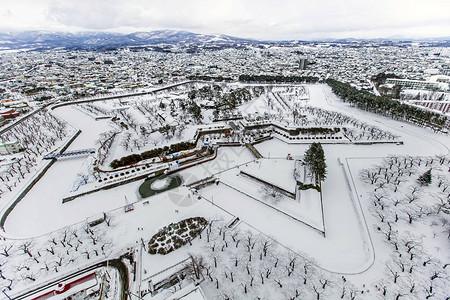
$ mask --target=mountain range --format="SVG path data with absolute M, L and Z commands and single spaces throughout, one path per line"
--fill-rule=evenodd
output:
M 17 33 L 0 33 L 0 50 L 42 50 L 59 48 L 70 49 L 101 50 L 115 49 L 121 47 L 139 46 L 146 47 L 160 47 L 166 45 L 177 45 L 194 49 L 200 45 L 207 48 L 218 49 L 225 47 L 241 47 L 246 45 L 267 44 L 294 44 L 303 43 L 303 41 L 264 41 L 234 37 L 226 35 L 221 35 L 201 34 L 184 31 L 166 30 L 159 30 L 148 32 L 138 32 L 127 34 L 104 32 L 80 32 L 76 33 L 60 32 L 38 31 L 29 31 Z M 375 39 L 369 40 L 347 39 L 327 39 L 322 42 L 341 43 L 353 43 L 357 42 L 362 43 L 386 41 L 395 42 L 409 39 L 391 38 L 393 39 Z M 440 46 L 450 46 L 450 37 L 428 39 L 422 40 L 431 43 L 435 43 Z
M 77 33 L 59 32 L 37 31 L 30 31 L 18 33 L 0 33 L 0 49 L 52 49 L 56 48 L 77 49 L 97 49 L 112 48 L 132 46 L 159 45 L 163 44 L 176 45 L 220 44 L 225 45 L 247 44 L 262 43 L 261 41 L 240 38 L 224 35 L 206 35 L 184 31 L 164 30 L 147 32 L 137 32 L 129 34 L 102 32 L 81 32 Z

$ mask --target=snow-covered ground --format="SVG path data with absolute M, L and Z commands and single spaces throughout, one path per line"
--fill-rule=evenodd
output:
M 62 199 L 66 193 L 70 191 L 79 171 L 86 159 L 86 156 L 74 156 L 60 159 L 49 169 L 45 175 L 31 190 L 26 197 L 19 203 L 8 217 L 5 225 L 6 233 L 16 236 L 29 237 L 56 230 L 66 225 L 78 222 L 89 216 L 105 210 L 105 208 L 114 208 L 123 203 L 123 197 L 108 197 L 104 195 L 100 200 L 86 204 L 82 199 L 78 204 L 74 203 L 62 204 Z M 95 147 L 95 143 L 100 133 L 110 130 L 108 123 L 104 120 L 95 121 L 94 119 L 74 108 L 70 106 L 59 108 L 56 112 L 63 118 L 81 130 L 82 132 L 74 142 L 69 146 L 68 151 Z
M 324 196 L 324 211 L 326 236 L 298 221 L 284 215 L 246 195 L 247 192 L 241 184 L 236 190 L 226 185 L 221 184 L 204 188 L 198 193 L 231 213 L 258 230 L 272 237 L 283 245 L 298 253 L 302 253 L 316 261 L 321 267 L 336 272 L 349 273 L 365 269 L 367 262 L 371 257 L 368 241 L 364 240 L 363 229 L 356 213 L 345 180 L 342 185 L 337 184 L 338 190 L 330 191 L 324 182 L 323 184 Z M 344 177 L 341 170 L 340 178 Z M 249 186 L 250 194 L 253 189 Z M 321 226 L 320 221 L 316 226 Z M 292 216 L 298 216 L 294 212 Z M 318 221 L 309 223 L 314 224 Z
M 298 221 L 320 232 L 324 231 L 323 224 L 322 205 L 319 193 L 315 190 L 298 191 L 295 180 L 293 179 L 294 161 L 282 159 L 260 159 L 241 166 L 236 170 L 232 170 L 222 173 L 220 177 L 220 182 L 230 188 L 240 192 L 245 196 L 258 201 L 265 205 L 273 208 L 273 212 L 287 215 Z M 267 182 L 296 195 L 296 197 L 279 193 L 277 199 L 272 200 L 266 197 L 267 192 L 265 184 L 243 174 L 241 171 L 247 172 L 256 178 Z M 296 194 L 300 192 L 305 199 L 299 199 Z M 232 209 L 232 205 L 225 205 L 225 209 Z M 280 175 L 274 178 L 273 173 L 275 172 Z M 248 212 L 253 210 L 244 210 Z M 235 215 L 240 216 L 240 214 Z
M 240 170 L 245 172 L 249 174 L 272 184 L 285 190 L 290 192 L 295 193 L 296 182 L 293 175 L 295 162 L 293 160 L 279 159 L 274 159 L 272 160 L 260 160 L 256 163 L 251 164 L 242 166 Z M 278 176 L 273 176 L 275 172 Z
M 262 184 L 241 174 L 240 170 L 294 193 L 297 185 L 293 176 L 294 160 L 285 160 L 288 153 L 295 159 L 301 159 L 309 145 L 289 143 L 287 139 L 274 138 L 254 145 L 264 158 L 258 161 L 246 147 L 218 147 L 217 157 L 213 160 L 179 172 L 184 186 L 212 176 L 217 182 L 194 190 L 185 186 L 141 200 L 137 190 L 143 180 L 137 181 L 106 190 L 93 193 L 63 204 L 62 199 L 72 187 L 86 162 L 86 156 L 59 159 L 13 210 L 6 219 L 4 236 L 15 241 L 15 247 L 20 250 L 21 239 L 34 237 L 35 252 L 49 245 L 49 236 L 60 236 L 59 230 L 67 226 L 82 228 L 88 218 L 103 212 L 112 219 L 112 226 L 100 225 L 104 240 L 115 245 L 107 255 L 113 256 L 125 253 L 131 248 L 139 248 L 142 241 L 146 243 L 161 227 L 188 217 L 201 216 L 210 219 L 223 218 L 226 223 L 235 217 L 241 219 L 237 229 L 243 231 L 249 229 L 277 241 L 283 249 L 287 248 L 316 264 L 324 272 L 342 275 L 359 274 L 350 276 L 357 285 L 370 284 L 374 290 L 373 283 L 385 274 L 385 262 L 393 252 L 379 237 L 374 227 L 380 221 L 374 217 L 369 198 L 371 187 L 360 180 L 361 171 L 375 164 L 381 164 L 387 156 L 422 156 L 449 155 L 450 139 L 447 135 L 434 133 L 430 130 L 358 110 L 342 102 L 333 94 L 327 85 L 307 85 L 309 98 L 300 100 L 314 107 L 338 112 L 398 137 L 404 144 L 323 144 L 327 166 L 327 178 L 322 184 L 322 206 L 306 201 L 300 204 L 284 195 L 278 203 L 263 203 Z M 117 125 L 113 125 L 106 119 L 96 121 L 91 115 L 78 108 L 67 106 L 56 109 L 54 113 L 82 131 L 68 149 L 73 150 L 96 147 L 96 142 L 102 133 L 117 129 Z M 142 262 L 145 278 L 185 259 L 188 251 L 201 252 L 201 248 L 194 243 L 192 247 L 182 248 L 166 256 L 150 256 L 145 254 Z M 260 114 L 267 110 L 274 111 L 287 110 L 291 98 L 271 95 L 271 106 L 263 95 L 239 108 L 243 114 Z M 172 137 L 171 141 L 177 141 L 192 137 L 197 126 L 189 124 L 179 137 Z M 439 257 L 448 263 L 448 244 L 435 240 L 440 250 Z M 112 156 L 118 157 L 126 153 L 118 140 L 113 143 Z M 131 112 L 141 123 L 146 122 L 141 112 L 133 108 Z M 134 203 L 134 210 L 126 213 L 123 207 L 128 203 Z M 11 264 L 1 270 L 12 272 L 16 268 Z M 161 133 L 156 132 L 149 139 L 161 139 Z M 326 231 L 324 235 L 307 225 Z M 87 258 L 73 266 L 89 263 Z M 101 108 L 107 110 L 111 106 L 101 104 Z M 370 300 L 373 294 L 360 296 Z M 49 275 L 40 271 L 43 280 Z M 214 292 L 209 285 L 205 293 Z M 406 232 L 407 224 L 398 230 Z M 16 259 L 27 257 L 25 252 Z M 153 148 L 148 145 L 141 149 Z M 66 270 L 74 267 L 69 264 Z

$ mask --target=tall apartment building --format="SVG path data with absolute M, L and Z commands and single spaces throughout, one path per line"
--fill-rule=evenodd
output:
M 307 63 L 307 58 L 305 57 L 300 57 L 299 62 L 299 67 L 301 70 L 305 70 L 307 66 L 308 62 Z

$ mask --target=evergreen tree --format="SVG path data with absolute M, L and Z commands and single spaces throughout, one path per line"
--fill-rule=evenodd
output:
M 431 172 L 431 168 L 423 174 L 418 178 L 419 183 L 422 185 L 429 185 L 431 183 L 432 179 Z
M 326 169 L 326 165 L 324 153 L 321 143 L 313 143 L 310 147 L 306 152 L 303 160 L 305 164 L 309 167 L 314 177 L 316 184 L 320 184 L 320 182 L 325 180 L 327 172 Z
M 201 111 L 201 108 L 193 101 L 192 100 L 189 104 L 188 110 L 198 122 L 199 121 L 202 119 Z

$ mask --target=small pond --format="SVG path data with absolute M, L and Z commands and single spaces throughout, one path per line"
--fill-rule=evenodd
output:
M 182 178 L 179 174 L 174 174 L 166 175 L 161 175 L 146 179 L 139 187 L 139 193 L 142 198 L 146 198 L 156 194 L 176 188 L 182 184 Z

